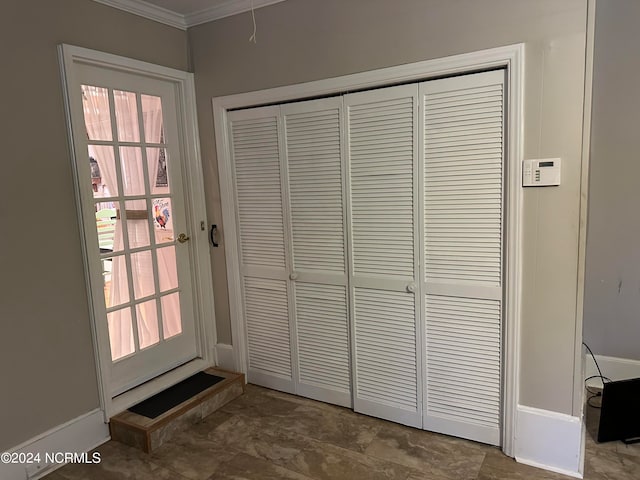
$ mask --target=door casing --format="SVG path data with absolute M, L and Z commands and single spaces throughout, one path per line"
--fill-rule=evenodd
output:
M 513 457 L 517 406 L 519 394 L 519 375 L 522 280 L 521 276 L 522 254 L 522 189 L 520 184 L 523 155 L 524 97 L 524 43 L 512 45 L 343 76 L 300 84 L 214 98 L 212 102 L 221 193 L 222 211 L 226 234 L 226 259 L 234 361 L 236 370 L 247 373 L 247 360 L 246 327 L 243 316 L 235 198 L 233 184 L 233 169 L 228 134 L 227 112 L 232 109 L 251 107 L 304 99 L 439 77 L 499 68 L 506 68 L 506 114 L 505 130 L 507 141 L 505 152 L 505 200 L 507 211 L 505 218 L 504 328 L 502 446 L 504 453 Z
M 82 160 L 76 155 L 75 138 L 83 131 L 82 119 L 72 118 L 73 106 L 71 89 L 75 86 L 74 76 L 78 65 L 92 65 L 133 74 L 160 79 L 173 84 L 176 94 L 185 199 L 188 229 L 192 240 L 191 252 L 193 296 L 197 342 L 197 358 L 114 398 L 110 395 L 109 372 L 111 361 L 107 326 L 97 318 L 93 306 L 96 301 L 101 301 L 98 294 L 92 290 L 89 267 L 91 260 L 86 236 L 81 234 L 81 243 L 84 260 L 86 288 L 91 307 L 89 311 L 96 365 L 101 406 L 106 421 L 115 414 L 209 366 L 216 364 L 215 350 L 216 338 L 214 304 L 204 193 L 204 184 L 200 159 L 193 74 L 174 69 L 80 47 L 62 44 L 58 47 L 69 142 L 73 171 L 78 219 L 79 225 L 84 225 L 83 205 L 79 194 L 83 179 L 79 178 L 77 164 Z

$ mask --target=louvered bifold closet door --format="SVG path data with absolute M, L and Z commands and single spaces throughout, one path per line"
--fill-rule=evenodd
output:
M 426 366 L 424 428 L 430 430 L 497 445 L 500 441 L 501 405 L 503 262 L 503 180 L 504 70 L 495 71 L 426 82 L 420 85 L 420 95 L 424 108 L 423 127 L 425 262 Z
M 422 426 L 420 353 L 421 347 L 418 333 L 416 283 L 418 254 L 415 221 L 417 217 L 417 84 L 346 95 L 347 128 L 348 199 L 350 206 L 350 227 L 352 326 L 354 409 L 359 412 L 413 426 Z
M 294 391 L 294 367 L 291 356 L 291 334 L 289 314 L 288 269 L 288 254 L 285 239 L 287 229 L 283 206 L 283 195 L 279 107 L 260 108 L 230 112 L 228 116 L 235 186 L 240 266 L 248 351 L 248 382 L 290 392 Z
M 345 239 L 346 221 L 343 207 L 344 197 L 342 150 L 342 97 L 281 105 L 285 137 L 285 154 L 289 189 L 288 194 L 291 220 L 292 270 L 290 274 L 293 295 L 294 329 L 297 364 L 296 394 L 348 407 L 352 405 L 351 399 Z

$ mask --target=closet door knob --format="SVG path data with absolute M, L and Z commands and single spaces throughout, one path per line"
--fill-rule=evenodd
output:
M 289 278 L 292 280 L 296 280 L 298 278 L 298 274 L 295 272 L 294 272 L 290 274 Z
M 409 293 L 413 293 L 416 291 L 416 287 L 415 283 L 411 283 L 406 286 L 406 291 Z

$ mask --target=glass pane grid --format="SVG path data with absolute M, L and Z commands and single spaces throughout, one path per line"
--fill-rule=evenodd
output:
M 182 291 L 178 288 L 169 290 L 144 297 L 130 301 L 125 302 L 112 307 L 107 308 L 107 313 L 111 313 L 115 311 L 121 310 L 125 308 L 134 306 L 138 304 L 147 302 L 154 299 L 161 299 L 162 297 L 181 292 Z
M 120 361 L 131 356 L 142 349 L 150 348 L 182 332 L 173 222 L 172 198 L 167 169 L 167 145 L 163 128 L 161 97 L 114 89 L 82 86 L 86 120 L 92 107 L 93 122 L 86 121 L 89 144 L 92 183 L 96 211 L 110 209 L 102 224 L 95 227 L 105 229 L 106 224 L 117 224 L 118 240 L 112 240 L 100 253 L 113 362 Z M 90 94 L 90 102 L 84 98 Z
M 166 143 L 135 142 L 115 141 L 109 140 L 99 141 L 101 140 L 88 139 L 88 145 L 93 146 L 112 146 L 116 145 L 122 147 L 138 147 L 159 148 L 157 149 L 167 148 L 168 144 Z
M 114 195 L 96 198 L 96 203 L 100 203 L 120 201 L 129 200 L 140 200 L 153 199 L 172 198 L 172 194 L 157 194 L 143 195 L 127 195 L 126 197 L 117 195 Z

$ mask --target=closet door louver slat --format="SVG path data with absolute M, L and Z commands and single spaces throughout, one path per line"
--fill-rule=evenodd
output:
M 425 296 L 426 349 L 425 428 L 496 445 L 500 444 L 502 328 L 502 291 L 503 151 L 504 71 L 496 71 L 422 83 L 420 89 L 424 112 L 424 244 L 425 284 L 428 292 Z

